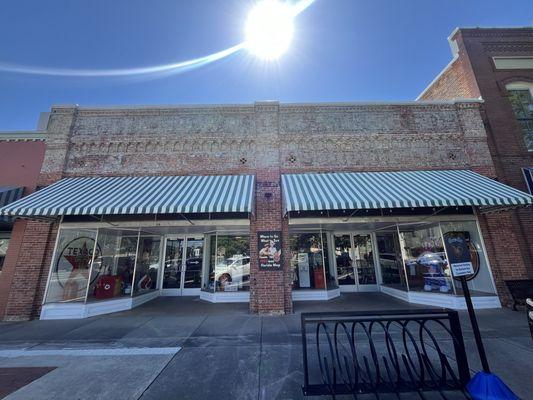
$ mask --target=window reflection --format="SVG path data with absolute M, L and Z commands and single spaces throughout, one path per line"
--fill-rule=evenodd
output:
M 250 283 L 250 269 L 249 236 L 233 235 L 216 235 L 216 237 L 211 237 L 210 256 L 209 291 L 226 292 L 245 291 L 249 291 Z
M 400 246 L 397 232 L 380 232 L 376 234 L 379 264 L 381 269 L 381 276 L 383 285 L 402 290 L 407 290 L 407 286 Z
M 85 301 L 90 267 L 95 249 L 97 257 L 101 251 L 99 246 L 95 246 L 96 230 L 81 230 L 60 229 L 55 254 L 52 264 L 45 302 L 47 303 L 56 302 L 68 302 Z
M 328 288 L 335 288 L 336 286 L 334 271 L 332 271 L 329 264 L 327 235 L 317 232 L 315 233 L 304 233 L 291 235 L 290 239 L 291 255 L 291 267 L 293 282 L 293 289 L 326 289 L 326 281 Z
M 400 227 L 400 242 L 409 284 L 409 291 L 418 291 L 444 293 L 454 293 L 450 270 L 448 264 L 438 223 L 432 226 L 426 226 L 415 228 Z
M 138 231 L 100 229 L 98 234 L 97 245 L 100 249 L 98 255 L 95 259 L 92 270 L 88 294 L 88 300 L 102 300 L 124 296 L 131 296 L 132 292 L 132 285 L 137 251 L 138 235 Z
M 160 245 L 161 241 L 159 236 L 146 235 L 141 235 L 139 238 L 139 243 L 137 257 L 137 261 L 134 284 L 134 289 L 133 294 L 138 295 L 157 289 L 157 280 L 159 267 L 160 249 Z

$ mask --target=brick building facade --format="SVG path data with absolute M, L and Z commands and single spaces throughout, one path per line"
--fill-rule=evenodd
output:
M 450 277 L 440 270 L 432 281 L 413 260 L 407 262 L 406 240 L 415 241 L 431 229 L 433 241 L 441 241 L 444 227 L 466 218 L 469 226 L 479 225 L 481 233 L 477 245 L 485 288 L 498 300 L 497 293 L 504 304 L 508 300 L 502 279 L 526 277 L 526 262 L 520 255 L 525 238 L 519 239 L 513 225 L 515 213 L 486 214 L 468 207 L 432 207 L 372 210 L 365 218 L 357 215 L 358 210 L 337 210 L 349 216 L 341 218 L 331 212 L 302 213 L 306 218 L 299 220 L 298 213 L 286 213 L 281 184 L 281 175 L 302 173 L 469 170 L 493 178 L 499 170 L 492 160 L 480 102 L 471 100 L 373 104 L 280 104 L 276 102 L 260 102 L 248 105 L 109 108 L 58 106 L 52 108 L 46 132 L 46 153 L 38 184 L 44 187 L 71 177 L 106 177 L 248 175 L 255 177 L 253 210 L 246 217 L 249 221 L 238 228 L 227 215 L 203 224 L 190 217 L 175 216 L 180 224 L 167 221 L 149 226 L 149 217 L 89 215 L 79 217 L 37 218 L 28 222 L 18 221 L 26 227 L 14 233 L 13 241 L 20 244 L 19 254 L 10 254 L 4 272 L 12 277 L 2 317 L 9 320 L 34 318 L 39 315 L 47 287 L 55 278 L 61 286 L 60 301 L 50 304 L 47 312 L 53 313 L 57 304 L 66 302 L 68 281 L 59 277 L 62 238 L 58 238 L 58 228 L 95 229 L 95 237 L 82 243 L 94 245 L 91 262 L 100 262 L 101 276 L 84 276 L 87 286 L 84 303 L 93 295 L 97 300 L 103 276 L 115 285 L 119 275 L 105 270 L 105 244 L 100 245 L 102 232 L 110 236 L 107 226 L 122 227 L 122 243 L 136 220 L 140 222 L 133 261 L 135 275 L 142 257 L 139 248 L 142 229 L 161 236 L 158 262 L 148 267 L 159 271 L 153 289 L 162 294 L 175 255 L 168 256 L 169 240 L 179 240 L 176 235 L 189 235 L 185 243 L 194 242 L 190 235 L 202 235 L 202 248 L 195 257 L 203 259 L 202 292 L 225 287 L 227 292 L 245 290 L 242 276 L 238 287 L 217 280 L 218 258 L 225 257 L 225 269 L 238 261 L 249 260 L 249 302 L 251 311 L 259 313 L 291 313 L 293 299 L 315 298 L 315 292 L 295 289 L 325 289 L 326 297 L 339 295 L 342 251 L 364 264 L 359 271 L 351 270 L 345 278 L 354 281 L 367 267 L 376 270 L 363 286 L 361 278 L 350 289 L 381 290 L 387 274 L 395 277 L 390 285 L 421 285 L 418 302 L 424 302 L 428 292 L 458 293 Z M 281 231 L 282 254 L 280 270 L 263 270 L 258 265 L 259 247 L 256 237 L 259 231 Z M 223 221 L 240 235 L 249 235 L 249 254 L 237 251 L 227 256 L 231 242 L 221 251 L 218 240 Z M 121 295 L 132 294 L 140 287 L 141 276 L 133 278 L 120 277 Z M 403 240 L 399 261 L 388 259 L 378 247 L 396 247 L 397 236 Z M 423 225 L 433 220 L 432 228 L 419 227 L 417 231 L 401 231 L 410 224 Z M 126 263 L 122 247 L 114 256 L 115 264 Z M 388 228 L 396 236 L 389 244 L 384 233 Z M 358 235 L 337 233 L 345 230 L 366 232 Z M 404 294 L 391 287 L 389 293 L 401 298 Z M 339 243 L 343 240 L 352 241 L 345 251 Z M 430 245 L 437 248 L 444 260 L 445 252 L 441 245 Z M 363 258 L 361 239 L 369 246 Z M 178 268 L 192 268 L 186 260 Z M 75 233 L 70 243 L 84 236 Z M 478 229 L 474 227 L 469 236 L 476 237 Z M 313 244 L 301 244 L 310 236 Z M 439 268 L 445 268 L 446 261 L 439 261 Z M 126 279 L 133 286 L 126 292 Z M 315 275 L 307 271 L 314 268 Z
M 35 191 L 45 152 L 44 136 L 40 133 L 30 132 L 19 132 L 11 134 L 0 134 L 0 200 L 5 192 L 1 189 L 14 191 L 18 190 L 20 195 L 28 195 Z M 12 262 L 17 259 L 21 253 L 19 245 L 21 239 L 29 228 L 27 221 L 19 221 L 15 224 L 13 219 L 0 217 L 0 315 L 4 315 L 14 276 L 14 268 Z M 27 295 L 33 297 L 34 293 L 32 292 Z
M 500 29 L 494 28 L 484 29 L 480 28 L 466 29 L 461 28 L 454 31 L 449 39 L 452 48 L 453 60 L 419 97 L 420 100 L 430 100 L 466 98 L 483 98 L 483 118 L 487 133 L 487 138 L 497 177 L 500 181 L 521 190 L 527 191 L 523 169 L 533 168 L 533 146 L 527 144 L 527 136 L 532 137 L 533 128 L 533 112 L 533 103 L 530 98 L 533 91 L 533 28 L 510 28 Z M 510 213 L 520 248 L 520 255 L 529 272 L 522 278 L 533 277 L 533 212 L 529 209 L 519 209 Z M 515 90 L 529 92 L 529 115 L 522 115 L 522 121 L 518 120 L 513 108 L 512 95 Z

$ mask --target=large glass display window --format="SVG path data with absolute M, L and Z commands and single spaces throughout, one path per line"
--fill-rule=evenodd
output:
M 98 256 L 94 260 L 88 292 L 88 301 L 95 300 L 103 300 L 125 296 L 131 296 L 133 288 L 133 279 L 138 249 L 139 232 L 134 230 L 99 229 L 97 238 Z
M 136 229 L 113 229 L 109 228 L 89 229 L 62 228 L 59 232 L 45 296 L 45 303 L 99 301 L 140 295 L 157 289 L 160 265 L 161 236 L 144 233 Z
M 137 260 L 135 270 L 135 274 L 133 290 L 133 295 L 135 296 L 149 292 L 157 289 L 158 276 L 160 265 L 161 238 L 158 236 L 140 233 L 137 255 Z
M 439 223 L 431 224 L 407 225 L 401 225 L 398 227 L 400 244 L 410 291 L 418 291 L 448 294 L 455 294 L 454 284 L 452 281 L 451 273 L 445 251 L 440 229 Z
M 408 289 L 406 276 L 400 246 L 397 230 L 390 232 L 376 232 L 376 238 L 378 254 L 378 260 L 381 271 L 381 278 L 382 284 L 389 287 L 406 291 Z
M 441 229 L 442 233 L 445 238 L 449 235 L 463 238 L 467 244 L 468 249 L 470 254 L 470 258 L 475 272 L 475 277 L 467 282 L 472 295 L 484 295 L 488 294 L 492 295 L 496 293 L 486 255 L 482 243 L 482 239 L 476 221 L 456 221 L 454 222 L 441 222 Z M 462 295 L 461 284 L 455 284 L 456 293 Z
M 208 291 L 225 292 L 250 291 L 250 237 L 246 235 L 215 234 L 210 236 L 209 243 L 209 259 L 210 263 L 209 268 L 208 281 L 203 284 Z
M 302 289 L 313 290 L 324 290 L 337 288 L 335 272 L 333 266 L 329 263 L 328 240 L 328 235 L 323 232 L 314 232 L 310 233 L 301 233 L 290 235 L 291 263 L 291 270 L 294 290 Z
M 45 303 L 66 302 L 81 302 L 85 301 L 89 279 L 89 275 L 93 258 L 98 258 L 101 252 L 101 246 L 96 245 L 97 229 L 60 229 L 57 240 L 55 252 L 52 263 L 45 298 Z

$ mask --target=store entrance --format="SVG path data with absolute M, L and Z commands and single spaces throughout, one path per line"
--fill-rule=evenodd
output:
M 368 233 L 335 233 L 334 237 L 337 280 L 341 292 L 368 291 L 377 291 L 376 266 L 373 235 Z
M 199 295 L 202 281 L 203 259 L 204 240 L 203 236 L 167 236 L 165 241 L 164 258 L 164 266 L 162 284 L 163 294 L 180 296 L 185 295 Z

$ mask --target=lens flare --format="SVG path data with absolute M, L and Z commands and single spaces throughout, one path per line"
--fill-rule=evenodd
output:
M 270 60 L 278 57 L 285 52 L 290 44 L 293 30 L 292 25 L 293 19 L 311 5 L 316 0 L 302 0 L 292 5 L 274 0 L 262 0 L 252 11 L 246 25 L 246 41 L 228 48 L 199 58 L 173 63 L 153 66 L 130 68 L 108 69 L 82 69 L 60 68 L 15 64 L 0 61 L 0 72 L 34 75 L 65 77 L 94 78 L 105 78 L 139 76 L 151 76 L 175 74 L 195 69 L 227 57 L 244 49 L 248 49 L 252 53 L 265 60 Z M 258 23 L 251 25 L 251 17 L 256 14 L 252 20 Z
M 247 20 L 245 30 L 246 42 L 245 40 L 247 50 L 261 59 L 268 60 L 277 59 L 286 52 L 291 43 L 294 29 L 293 25 L 294 13 L 291 7 L 276 0 L 263 0 L 252 9 Z

